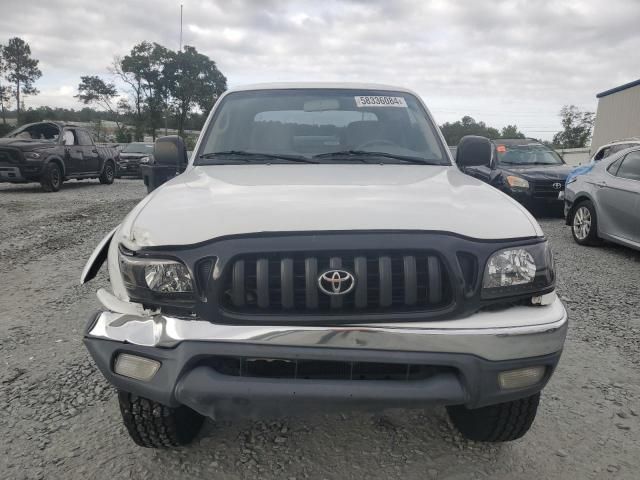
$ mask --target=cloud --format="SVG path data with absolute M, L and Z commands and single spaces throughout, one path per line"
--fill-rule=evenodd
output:
M 640 16 L 640 3 L 636 0 L 562 0 L 456 1 L 440 0 L 386 1 L 332 0 L 316 1 L 184 0 L 184 43 L 192 45 L 215 60 L 232 85 L 265 81 L 305 80 L 362 81 L 398 84 L 412 88 L 424 97 L 439 122 L 454 120 L 468 114 L 497 127 L 516 122 L 530 136 L 549 138 L 559 126 L 557 113 L 562 105 L 571 103 L 587 109 L 596 109 L 595 93 L 637 78 L 639 63 L 631 53 L 640 49 L 637 21 Z M 37 83 L 43 94 L 27 99 L 27 105 L 50 104 L 79 108 L 73 95 L 81 74 L 105 74 L 114 56 L 126 54 L 134 44 L 144 40 L 155 41 L 175 50 L 179 44 L 179 2 L 54 0 L 28 2 L 3 0 L 0 44 L 12 36 L 21 36 L 30 43 L 34 56 L 40 59 L 44 77 Z

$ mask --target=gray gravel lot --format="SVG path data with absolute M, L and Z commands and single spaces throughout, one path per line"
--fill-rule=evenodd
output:
M 114 393 L 93 366 L 82 344 L 82 330 L 88 313 L 99 307 L 94 291 L 108 282 L 105 270 L 90 285 L 78 286 L 79 273 L 95 245 L 146 193 L 140 180 L 118 180 L 110 187 L 93 181 L 71 182 L 56 194 L 40 193 L 38 185 L 0 185 L 0 359 L 0 478 L 104 479 L 137 478 L 304 479 L 394 478 L 413 479 L 604 478 L 637 479 L 640 466 L 640 253 L 612 245 L 594 249 L 576 246 L 561 219 L 542 219 L 541 224 L 551 241 L 556 256 L 560 293 L 570 312 L 571 326 L 565 352 L 555 377 L 544 392 L 536 422 L 527 437 L 506 445 L 484 445 L 462 440 L 449 425 L 443 409 L 324 415 L 312 413 L 306 418 L 259 422 L 209 423 L 193 446 L 173 451 L 155 451 L 138 448 L 129 439 L 121 423 Z

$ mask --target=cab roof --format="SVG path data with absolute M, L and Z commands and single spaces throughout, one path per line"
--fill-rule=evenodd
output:
M 402 87 L 382 84 L 370 83 L 346 82 L 279 82 L 277 83 L 263 83 L 244 85 L 239 86 L 229 89 L 226 93 L 230 93 L 240 91 L 265 90 L 300 89 L 337 89 L 360 90 L 376 90 L 402 92 L 418 96 L 412 90 Z

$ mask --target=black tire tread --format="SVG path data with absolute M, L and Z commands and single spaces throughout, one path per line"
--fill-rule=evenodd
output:
M 515 440 L 522 437 L 530 428 L 535 418 L 540 397 L 539 393 L 529 397 L 476 409 L 469 409 L 463 406 L 451 406 L 446 408 L 453 424 L 463 436 L 470 440 L 485 442 L 502 442 Z
M 63 175 L 62 170 L 58 164 L 54 162 L 48 162 L 45 166 L 40 179 L 40 183 L 43 191 L 48 192 L 55 192 L 59 191 L 62 185 L 63 181 Z M 60 182 L 56 187 L 51 181 L 51 172 L 53 169 L 57 169 L 59 173 Z
M 103 170 L 99 176 L 99 180 L 101 184 L 111 184 L 113 183 L 115 178 L 116 178 L 116 169 L 115 165 L 111 160 L 107 160 L 105 163 Z M 112 169 L 113 174 L 111 178 L 109 179 L 106 174 L 106 169 L 107 165 L 110 165 Z
M 176 447 L 187 444 L 192 441 L 198 433 L 204 420 L 203 416 L 185 406 L 173 408 L 145 398 L 136 396 L 127 392 L 119 391 L 118 396 L 122 417 L 129 434 L 136 444 L 148 448 L 167 448 Z

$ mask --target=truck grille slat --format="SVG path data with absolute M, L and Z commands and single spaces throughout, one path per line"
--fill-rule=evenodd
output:
M 425 252 L 373 252 L 361 251 L 357 252 L 333 252 L 246 254 L 230 262 L 221 279 L 221 307 L 240 313 L 255 314 L 274 313 L 319 314 L 342 314 L 376 312 L 387 312 L 428 311 L 448 307 L 453 300 L 452 287 L 449 274 L 439 256 Z M 341 270 L 352 273 L 356 285 L 344 295 L 329 295 L 319 289 L 319 276 L 330 270 Z
M 293 262 L 292 258 L 283 258 L 281 261 L 281 301 L 284 309 L 290 309 L 294 307 L 294 285 Z
M 368 304 L 367 299 L 368 278 L 367 275 L 367 261 L 366 257 L 359 256 L 354 259 L 354 272 L 357 279 L 355 295 L 355 307 L 361 309 L 366 308 Z
M 381 307 L 387 307 L 391 305 L 392 301 L 392 275 L 391 271 L 392 267 L 391 262 L 391 258 L 387 256 L 381 256 L 379 259 L 379 276 L 380 280 L 379 299 L 379 303 Z
M 257 300 L 257 305 L 261 308 L 267 308 L 269 305 L 269 269 L 268 260 L 264 258 L 260 258 L 256 263 Z
M 414 256 L 403 256 L 404 270 L 404 288 L 405 304 L 410 306 L 415 305 L 417 298 L 417 278 L 416 261 Z
M 305 258 L 305 304 L 307 309 L 313 310 L 318 308 L 318 291 L 317 282 L 318 272 L 317 259 L 314 257 Z

